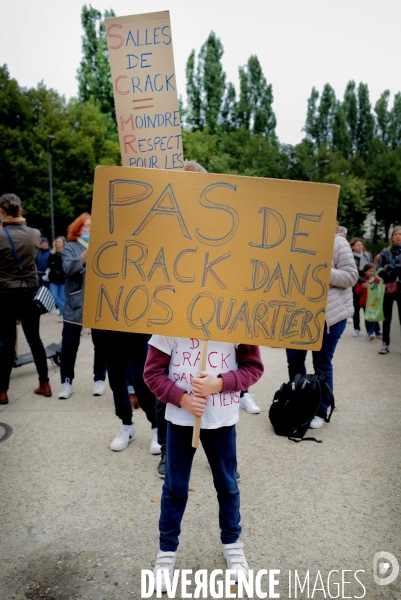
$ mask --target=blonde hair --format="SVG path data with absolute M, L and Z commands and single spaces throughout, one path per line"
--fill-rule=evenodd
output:
M 401 230 L 401 226 L 395 226 L 393 230 L 390 237 L 390 243 L 389 250 L 391 250 L 394 244 L 393 237 L 394 233 Z
M 63 246 L 64 248 L 67 242 L 66 238 L 63 236 L 57 236 L 54 240 L 52 246 L 51 254 L 56 254 L 57 251 L 56 242 L 59 238 L 60 239 L 63 241 Z
M 186 161 L 185 159 L 184 164 L 184 171 L 194 172 L 207 173 L 206 169 L 203 167 L 198 163 L 194 161 Z

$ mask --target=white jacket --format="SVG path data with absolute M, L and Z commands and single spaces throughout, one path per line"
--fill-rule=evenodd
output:
M 335 237 L 329 288 L 328 297 L 328 302 L 326 312 L 326 320 L 328 327 L 337 323 L 353 315 L 354 309 L 353 305 L 352 288 L 356 283 L 358 279 L 358 272 L 350 245 L 346 239 L 340 234 L 336 234 Z

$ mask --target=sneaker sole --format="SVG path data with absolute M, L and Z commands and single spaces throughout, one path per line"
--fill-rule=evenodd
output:
M 121 448 L 112 448 L 111 443 L 110 445 L 110 449 L 115 452 L 118 452 L 122 451 L 128 447 L 129 443 L 133 441 L 135 438 L 135 436 L 134 436 L 128 440 L 127 445 Z
M 150 454 L 153 455 L 161 455 L 161 449 L 155 450 L 150 449 Z
M 74 392 L 71 392 L 70 394 L 66 396 L 60 395 L 59 394 L 58 399 L 63 400 L 69 399 L 70 397 Z
M 93 393 L 93 396 L 98 397 L 102 396 L 102 394 L 103 396 L 105 392 L 101 392 L 103 393 Z
M 261 410 L 260 409 L 258 410 L 248 410 L 247 408 L 240 406 L 240 408 L 244 410 L 250 414 L 260 414 Z

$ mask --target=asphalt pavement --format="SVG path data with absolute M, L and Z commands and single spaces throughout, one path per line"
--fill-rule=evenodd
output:
M 334 598 L 401 599 L 401 574 L 386 586 L 374 582 L 373 559 L 378 552 L 388 552 L 393 558 L 382 559 L 381 583 L 396 573 L 396 563 L 401 561 L 400 505 L 401 493 L 401 337 L 397 316 L 394 312 L 390 355 L 379 355 L 380 340 L 368 341 L 365 331 L 359 338 L 352 337 L 353 326 L 349 323 L 334 357 L 336 410 L 330 423 L 314 433 L 323 443 L 305 442 L 295 443 L 274 434 L 267 415 L 274 393 L 287 378 L 285 350 L 266 347 L 261 349 L 266 372 L 251 391 L 262 412 L 255 416 L 241 410 L 237 431 L 244 550 L 253 573 L 275 569 L 278 582 L 274 590 L 282 598 Z M 93 347 L 89 336 L 82 336 L 76 367 L 75 392 L 68 401 L 57 400 L 60 387 L 59 369 L 48 361 L 53 397 L 45 398 L 32 394 L 38 378 L 32 363 L 13 370 L 9 393 L 10 404 L 0 407 L 0 573 L 0 600 L 48 598 L 52 599 L 117 600 L 141 597 L 141 570 L 152 569 L 158 548 L 158 524 L 162 480 L 156 475 L 159 457 L 149 454 L 150 426 L 142 410 L 134 411 L 137 436 L 124 452 L 114 453 L 108 446 L 120 428 L 108 383 L 103 397 L 92 396 Z M 183 522 L 176 568 L 211 571 L 225 568 L 219 538 L 217 501 L 205 455 L 200 447 L 195 458 L 188 504 Z M 60 341 L 62 326 L 55 313 L 41 317 L 41 334 L 45 345 Z M 29 351 L 23 334 L 19 331 L 19 353 Z M 267 592 L 268 578 L 262 572 L 261 589 Z M 194 582 L 187 590 L 194 592 Z M 175 597 L 182 598 L 180 588 Z

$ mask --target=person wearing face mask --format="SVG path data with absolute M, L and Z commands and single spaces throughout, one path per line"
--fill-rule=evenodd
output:
M 68 242 L 62 251 L 62 265 L 65 276 L 65 302 L 63 316 L 62 344 L 60 359 L 60 372 L 62 387 L 58 397 L 62 400 L 68 399 L 74 392 L 72 384 L 74 377 L 74 369 L 82 328 L 82 321 L 87 258 L 90 235 L 91 216 L 87 213 L 83 213 L 68 227 Z M 102 396 L 105 390 L 106 364 L 102 335 L 100 330 L 92 329 L 91 333 L 94 346 L 94 383 L 93 396 Z

